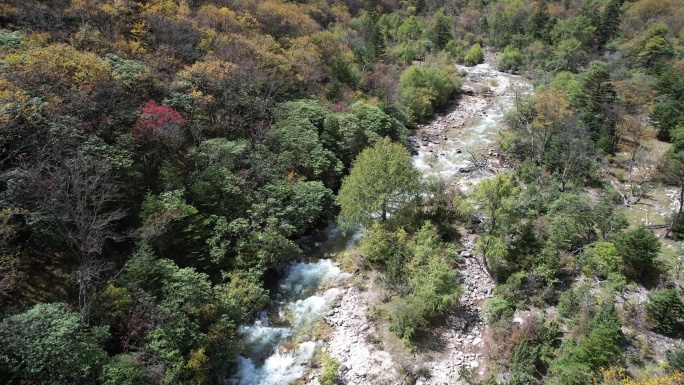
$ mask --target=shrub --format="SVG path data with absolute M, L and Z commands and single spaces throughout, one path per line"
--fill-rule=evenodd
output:
M 0 52 L 4 50 L 11 50 L 19 48 L 22 42 L 22 34 L 18 31 L 0 30 Z
M 469 50 L 464 57 L 464 61 L 466 65 L 473 66 L 484 62 L 484 52 L 479 44 L 474 44 Z
M 444 106 L 450 98 L 456 88 L 460 88 L 460 84 L 456 80 L 452 79 L 446 71 L 441 68 L 412 66 L 403 73 L 400 78 L 401 92 L 401 103 L 407 110 L 407 114 L 412 121 L 417 121 L 428 118 L 435 110 Z
M 571 317 L 580 312 L 583 308 L 592 307 L 595 303 L 594 298 L 590 291 L 592 287 L 589 285 L 583 285 L 569 289 L 560 296 L 557 308 L 560 315 L 564 317 Z
M 597 242 L 586 247 L 581 257 L 583 265 L 583 271 L 586 276 L 594 276 L 605 279 L 612 274 L 618 273 L 622 264 L 622 259 L 613 243 L 607 242 Z
M 335 385 L 339 383 L 337 374 L 339 369 L 340 363 L 332 357 L 325 355 L 323 358 L 324 367 L 323 371 L 319 377 L 319 382 L 323 385 Z
M 522 65 L 523 61 L 523 57 L 519 50 L 515 47 L 510 45 L 505 48 L 503 55 L 499 58 L 498 65 L 499 70 L 503 71 L 512 70 L 518 70 Z
M 483 305 L 482 312 L 482 316 L 487 322 L 491 324 L 502 319 L 510 318 L 514 314 L 515 308 L 512 304 L 505 299 L 499 297 L 495 297 L 486 300 Z
M 656 268 L 654 262 L 660 250 L 660 241 L 650 229 L 641 226 L 636 229 L 618 234 L 612 239 L 618 252 L 623 258 L 625 265 L 625 275 L 629 278 L 639 280 L 650 278 L 654 275 Z
M 669 352 L 666 355 L 668 364 L 673 368 L 680 371 L 684 372 L 684 346 L 679 346 L 675 351 Z
M 676 289 L 665 289 L 653 294 L 649 296 L 649 301 L 646 305 L 647 312 L 649 321 L 656 331 L 662 334 L 673 334 L 681 329 L 681 324 L 680 319 L 684 317 L 684 304 Z

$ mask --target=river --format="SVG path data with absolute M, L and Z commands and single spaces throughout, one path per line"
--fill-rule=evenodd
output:
M 263 311 L 254 324 L 241 327 L 240 332 L 244 339 L 247 352 L 237 360 L 237 372 L 230 382 L 237 385 L 283 385 L 292 383 L 302 378 L 315 355 L 325 344 L 314 336 L 316 325 L 340 296 L 344 295 L 343 287 L 352 275 L 343 272 L 328 259 L 319 259 L 312 263 L 303 262 L 293 263 L 285 268 L 274 299 L 268 309 Z M 487 64 L 474 67 L 456 67 L 462 71 L 466 71 L 465 83 L 468 88 L 476 90 L 475 94 L 462 96 L 458 103 L 446 113 L 439 116 L 428 125 L 421 127 L 411 139 L 415 152 L 413 157 L 414 165 L 426 177 L 438 177 L 454 183 L 463 169 L 471 164 L 471 153 L 488 155 L 504 127 L 504 115 L 513 108 L 516 97 L 532 92 L 531 85 L 519 77 L 492 70 Z M 358 236 L 350 235 L 344 236 L 334 224 L 322 232 L 321 240 L 312 240 L 313 248 L 307 252 L 307 259 L 317 259 L 328 253 L 343 252 L 358 242 Z

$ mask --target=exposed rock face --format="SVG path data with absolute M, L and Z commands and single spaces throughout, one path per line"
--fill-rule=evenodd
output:
M 395 363 L 388 352 L 380 350 L 369 342 L 376 333 L 375 326 L 369 323 L 365 315 L 369 308 L 369 304 L 378 303 L 377 292 L 369 291 L 361 291 L 352 285 L 349 285 L 343 297 L 333 310 L 329 312 L 325 319 L 328 324 L 335 328 L 328 341 L 328 353 L 342 363 L 340 367 L 340 377 L 348 384 L 353 383 L 357 384 L 384 383 L 396 379 L 398 374 Z
M 416 363 L 420 363 L 420 369 L 414 369 L 421 374 L 416 381 L 424 385 L 459 384 L 459 371 L 461 367 L 472 368 L 477 374 L 484 374 L 488 367 L 488 356 L 486 352 L 486 327 L 479 314 L 484 300 L 492 296 L 494 282 L 485 271 L 478 257 L 474 257 L 473 244 L 466 240 L 466 249 L 461 252 L 460 277 L 464 290 L 459 306 L 452 311 L 435 331 L 439 347 L 415 353 Z M 326 352 L 341 363 L 338 374 L 345 384 L 398 384 L 402 382 L 401 370 L 390 353 L 369 342 L 378 338 L 378 331 L 375 325 L 366 318 L 367 311 L 380 302 L 379 291 L 371 289 L 362 291 L 350 284 L 345 290 L 341 299 L 325 317 L 325 322 L 334 329 L 327 339 Z M 315 370 L 309 377 L 308 384 L 318 384 Z
M 493 296 L 494 282 L 483 267 L 479 258 L 474 256 L 473 244 L 466 240 L 466 249 L 461 252 L 461 260 L 459 272 L 464 290 L 459 306 L 448 316 L 444 325 L 439 328 L 439 338 L 445 348 L 440 352 L 432 352 L 425 360 L 427 366 L 430 370 L 430 376 L 418 379 L 425 385 L 459 384 L 459 371 L 461 367 L 471 368 L 477 373 L 481 375 L 485 373 L 489 365 L 487 350 L 485 344 L 487 328 L 480 316 L 480 310 L 485 299 Z
M 399 376 L 398 367 L 389 353 L 380 349 L 368 341 L 376 340 L 377 332 L 376 327 L 366 319 L 366 313 L 375 304 L 380 302 L 378 291 L 370 290 L 362 291 L 350 284 L 346 288 L 342 297 L 325 316 L 325 322 L 332 328 L 332 332 L 325 340 L 327 344 L 325 352 L 341 363 L 338 370 L 338 378 L 348 385 L 375 384 L 394 384 L 399 383 Z M 313 369 L 307 378 L 307 384 L 314 385 L 320 385 L 317 377 L 321 372 L 323 368 Z

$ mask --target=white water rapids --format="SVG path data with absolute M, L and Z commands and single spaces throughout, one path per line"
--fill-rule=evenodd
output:
M 288 266 L 278 288 L 278 293 L 271 307 L 270 318 L 265 310 L 255 323 L 240 329 L 247 349 L 244 356 L 237 359 L 237 372 L 228 382 L 236 385 L 284 385 L 293 383 L 304 376 L 307 366 L 323 343 L 315 340 L 312 332 L 316 324 L 329 310 L 342 291 L 338 288 L 350 275 L 342 272 L 329 260 L 324 259 L 311 263 L 294 263 Z M 427 128 L 439 131 L 439 143 L 423 142 L 415 138 L 411 139 L 418 153 L 413 158 L 414 165 L 425 177 L 434 176 L 450 181 L 459 173 L 459 169 L 470 165 L 470 156 L 467 152 L 478 153 L 484 151 L 488 145 L 496 141 L 503 126 L 505 113 L 512 109 L 517 96 L 532 92 L 532 86 L 521 78 L 490 69 L 486 64 L 471 68 L 458 66 L 467 71 L 466 84 L 487 86 L 492 90 L 489 100 L 481 96 L 464 96 L 454 109 L 434 120 Z M 325 231 L 327 238 L 322 244 L 306 253 L 309 258 L 320 258 L 325 253 L 335 253 L 347 250 L 359 238 L 344 237 L 337 226 L 333 225 Z
M 352 275 L 343 272 L 329 260 L 326 259 L 311 263 L 301 262 L 288 265 L 278 289 L 274 310 L 281 325 L 271 326 L 267 312 L 262 312 L 255 324 L 239 328 L 247 348 L 248 357 L 240 356 L 237 360 L 238 371 L 231 382 L 238 385 L 286 385 L 302 377 L 305 371 L 305 365 L 311 362 L 317 348 L 321 347 L 323 342 L 311 340 L 313 330 L 317 321 L 321 319 L 341 293 L 341 289 L 330 286 L 339 285 Z M 329 240 L 319 247 L 327 246 L 326 250 L 334 249 L 355 239 L 344 238 L 334 225 L 327 230 Z

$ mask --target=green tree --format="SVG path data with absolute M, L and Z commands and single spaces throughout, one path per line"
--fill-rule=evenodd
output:
M 409 341 L 415 336 L 417 332 L 429 325 L 430 321 L 455 306 L 462 291 L 456 278 L 458 274 L 447 263 L 436 258 L 432 258 L 428 263 L 419 267 L 410 280 L 412 292 L 404 297 L 396 298 L 393 303 L 390 329 L 403 339 Z
M 653 277 L 656 272 L 656 267 L 655 262 L 661 247 L 659 240 L 652 230 L 648 229 L 642 225 L 635 229 L 616 234 L 612 239 L 617 251 L 624 260 L 625 268 L 625 275 L 632 279 L 641 280 Z
M 670 65 L 664 67 L 658 77 L 655 86 L 661 95 L 656 102 L 652 114 L 652 119 L 655 125 L 659 130 L 659 138 L 665 140 L 669 140 L 678 126 L 681 126 L 684 116 L 684 62 L 680 61 L 675 61 Z
M 673 140 L 673 144 L 661 157 L 658 164 L 658 170 L 661 177 L 665 182 L 679 187 L 679 201 L 684 203 L 684 126 L 675 129 L 672 134 Z M 684 207 L 680 204 L 676 213 L 674 213 L 667 235 L 673 234 L 676 239 L 680 239 L 684 233 L 684 229 L 682 219 L 682 214 Z
M 621 17 L 621 7 L 625 0 L 609 0 L 609 1 L 605 8 L 598 16 L 598 22 L 596 26 L 597 43 L 599 49 L 603 48 L 608 41 L 615 36 L 619 29 Z
M 5 383 L 34 382 L 45 384 L 91 384 L 96 380 L 102 367 L 108 358 L 102 346 L 109 334 L 106 327 L 88 327 L 83 321 L 79 313 L 71 311 L 67 304 L 38 304 L 25 312 L 5 319 L 0 325 L 0 374 Z
M 406 232 L 401 229 L 394 231 L 388 230 L 376 222 L 368 233 L 363 238 L 360 245 L 362 252 L 368 261 L 376 266 L 387 267 L 391 264 L 391 259 L 401 259 L 398 265 L 404 268 L 406 263 L 404 249 L 408 241 Z
M 492 324 L 502 319 L 507 319 L 513 316 L 515 311 L 515 307 L 509 301 L 504 298 L 498 297 L 495 297 L 485 300 L 481 312 L 483 318 L 490 324 Z
M 418 18 L 414 16 L 410 16 L 400 25 L 397 31 L 397 35 L 400 42 L 406 43 L 417 40 L 422 36 L 423 28 Z
M 278 122 L 272 127 L 267 136 L 267 141 L 273 153 L 277 155 L 277 163 L 283 167 L 286 173 L 293 173 L 293 175 L 300 175 L 312 180 L 324 180 L 328 186 L 334 185 L 334 181 L 338 180 L 343 168 L 343 164 L 335 156 L 332 152 L 324 148 L 320 141 L 317 128 L 307 119 L 297 119 L 292 118 Z
M 548 27 L 550 23 L 551 19 L 549 15 L 548 6 L 548 0 L 540 0 L 537 4 L 537 6 L 531 16 L 530 21 L 528 27 L 533 36 L 538 39 L 545 40 L 547 39 L 549 31 Z
M 607 153 L 611 153 L 614 151 L 615 139 L 615 127 L 617 123 L 613 104 L 616 99 L 616 93 L 611 82 L 609 70 L 604 63 L 596 62 L 592 62 L 589 69 L 585 74 L 582 86 L 582 97 L 581 102 L 582 110 L 579 119 L 589 132 L 597 147 Z
M 447 44 L 452 38 L 452 18 L 444 14 L 444 13 L 441 9 L 434 14 L 433 19 L 433 26 L 428 32 L 430 39 L 437 49 L 440 50 L 444 49 Z
M 637 56 L 640 63 L 647 68 L 658 70 L 663 61 L 672 57 L 673 53 L 673 48 L 671 44 L 664 36 L 657 35 L 652 37 L 647 41 L 642 50 Z
M 345 229 L 353 225 L 362 225 L 368 227 L 376 220 L 385 221 L 404 204 L 415 199 L 419 189 L 419 172 L 413 167 L 410 155 L 402 144 L 392 143 L 388 137 L 377 142 L 373 147 L 362 151 L 354 162 L 350 174 L 344 178 L 337 199 L 341 209 L 339 216 L 340 225 Z
M 657 332 L 664 334 L 672 334 L 680 331 L 682 327 L 682 318 L 684 318 L 684 303 L 676 289 L 665 289 L 649 295 L 649 301 L 646 305 L 648 320 Z
M 154 378 L 157 382 L 176 383 L 207 374 L 209 378 L 225 378 L 233 361 L 243 348 L 237 337 L 237 326 L 248 320 L 255 309 L 263 307 L 268 298 L 267 291 L 261 287 L 261 271 L 257 269 L 238 271 L 226 275 L 224 283 L 212 286 L 208 276 L 191 268 L 180 268 L 172 260 L 158 259 L 144 249 L 140 256 L 129 263 L 117 282 L 135 295 L 129 322 L 129 331 L 123 338 L 132 350 L 142 350 L 163 364 L 163 370 L 155 372 Z M 145 372 L 149 373 L 150 368 L 146 367 Z
M 487 234 L 493 234 L 508 224 L 512 217 L 516 203 L 515 200 L 519 193 L 520 189 L 515 182 L 513 173 L 501 173 L 492 178 L 483 180 L 475 186 L 470 198 L 477 206 L 482 215 L 482 220 Z
M 581 42 L 583 50 L 587 51 L 593 49 L 594 36 L 596 28 L 591 24 L 591 20 L 585 16 L 582 15 L 561 20 L 560 20 L 555 24 L 551 32 L 551 36 L 554 42 L 572 38 Z
M 595 216 L 593 209 L 586 198 L 574 194 L 564 193 L 555 201 L 550 206 L 549 215 L 550 219 L 549 224 L 549 240 L 557 247 L 570 251 L 574 251 L 592 241 L 594 237 Z
M 585 338 L 579 340 L 573 339 L 565 340 L 561 346 L 559 356 L 552 364 L 550 370 L 553 375 L 553 379 L 550 383 L 556 385 L 575 385 L 586 384 L 589 377 L 600 369 L 619 363 L 622 357 L 622 349 L 619 344 L 622 337 L 621 328 L 614 306 L 608 303 L 604 303 L 599 311 L 589 322 L 586 326 L 587 334 Z
M 407 129 L 400 121 L 386 113 L 378 107 L 360 101 L 350 105 L 350 110 L 358 119 L 358 124 L 364 131 L 366 139 L 364 146 L 371 145 L 377 141 L 384 137 L 388 137 L 394 141 L 401 143 L 406 143 Z
M 146 385 L 151 383 L 145 378 L 145 376 L 142 365 L 135 356 L 128 354 L 121 354 L 112 358 L 112 359 L 108 364 L 104 366 L 100 379 L 103 385 Z
M 504 52 L 499 59 L 497 66 L 501 71 L 517 71 L 521 69 L 523 62 L 524 58 L 522 54 L 516 47 L 510 45 L 505 48 Z

